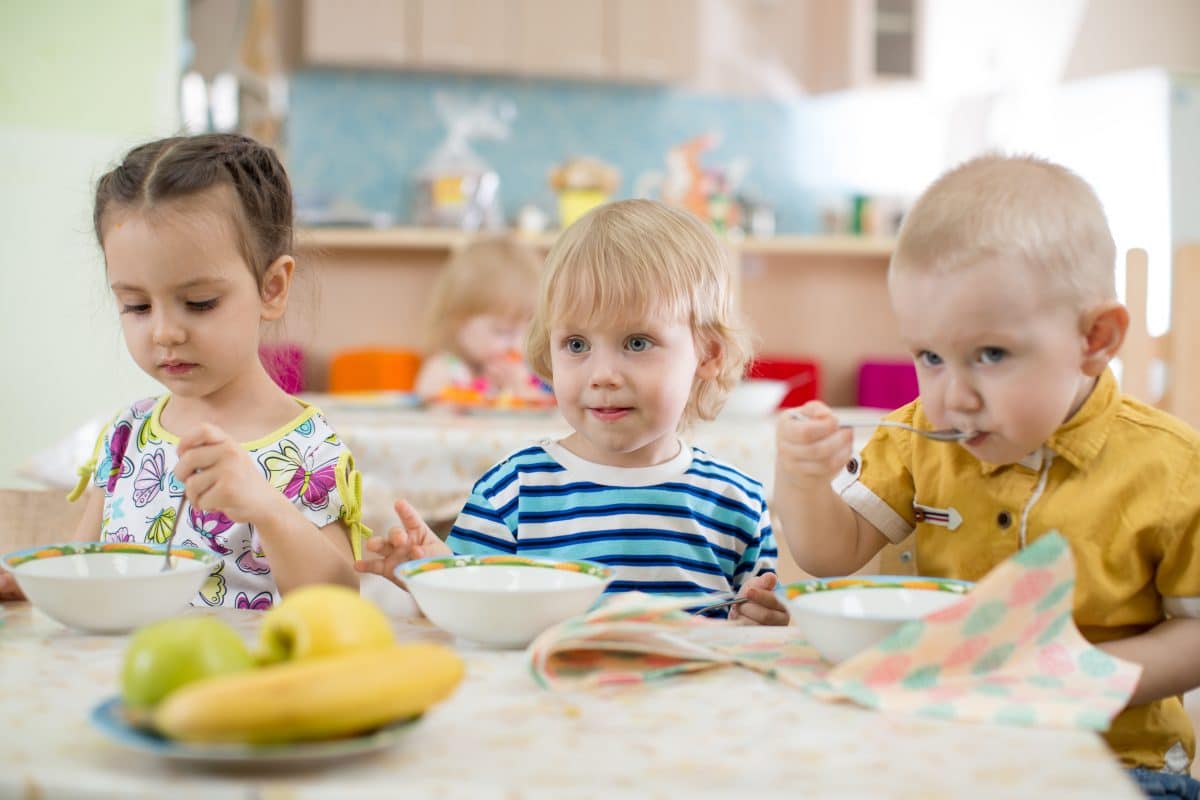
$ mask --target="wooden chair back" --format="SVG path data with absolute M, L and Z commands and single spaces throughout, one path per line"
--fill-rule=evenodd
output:
M 0 554 L 36 545 L 74 540 L 76 528 L 86 503 L 82 500 L 73 504 L 67 501 L 63 490 L 42 490 L 0 489 Z
M 1125 392 L 1177 416 L 1194 426 L 1200 427 L 1200 317 L 1189 307 L 1192 299 L 1200 300 L 1200 243 L 1180 246 L 1175 252 L 1172 267 L 1171 300 L 1171 321 L 1169 330 L 1161 336 L 1151 336 L 1147 326 L 1148 260 L 1146 252 L 1140 249 L 1129 250 L 1126 262 L 1126 304 L 1130 313 L 1130 326 L 1120 356 L 1123 365 L 1122 385 Z M 1160 370 L 1166 381 L 1155 379 Z

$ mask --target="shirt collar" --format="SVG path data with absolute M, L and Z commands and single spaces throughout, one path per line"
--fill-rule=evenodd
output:
M 1105 443 L 1120 403 L 1120 395 L 1115 378 L 1110 369 L 1105 369 L 1081 407 L 1051 435 L 1043 447 L 1018 463 L 1028 466 L 1035 461 L 1040 465 L 1048 455 L 1060 456 L 1077 469 L 1082 469 L 1099 454 Z M 990 475 L 1005 466 L 981 462 L 981 470 L 984 475 Z

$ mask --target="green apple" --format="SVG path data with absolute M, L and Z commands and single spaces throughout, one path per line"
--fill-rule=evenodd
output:
M 326 657 L 356 650 L 380 648 L 392 645 L 395 639 L 388 619 L 378 607 L 355 591 L 342 586 L 317 584 L 303 587 L 287 593 L 280 603 L 265 613 L 262 620 L 257 658 L 261 664 Z
M 255 664 L 244 641 L 230 625 L 212 617 L 181 617 L 166 620 L 143 627 L 135 632 L 126 650 L 121 677 L 122 697 L 131 720 L 146 719 L 151 710 L 170 693 L 187 684 L 208 677 L 250 669 Z

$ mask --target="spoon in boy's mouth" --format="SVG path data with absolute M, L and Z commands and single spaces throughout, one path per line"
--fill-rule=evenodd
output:
M 949 429 L 929 430 L 917 428 L 907 424 L 889 420 L 840 422 L 838 428 L 862 428 L 891 427 L 909 431 L 932 440 L 946 442 L 959 442 L 973 439 L 981 434 L 977 431 L 964 431 L 956 429 Z M 803 417 L 796 412 L 792 412 L 788 415 L 793 419 L 799 420 Z
M 891 427 L 909 431 L 935 441 L 948 442 L 956 442 L 967 441 L 980 435 L 978 431 L 965 431 L 954 429 L 927 430 L 891 420 L 881 420 L 874 422 L 859 422 L 839 423 L 839 428 L 872 427 Z

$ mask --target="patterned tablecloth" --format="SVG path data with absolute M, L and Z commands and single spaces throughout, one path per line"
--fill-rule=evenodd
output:
M 729 667 L 621 692 L 556 694 L 536 687 L 525 654 L 458 647 L 467 664 L 467 677 L 454 695 L 407 730 L 393 748 L 364 758 L 282 772 L 185 767 L 125 750 L 91 727 L 86 716 L 93 705 L 114 693 L 126 636 L 90 636 L 65 629 L 24 604 L 0 605 L 0 797 L 55 798 L 288 798 L 434 797 L 443 798 L 518 798 L 748 796 L 756 792 L 819 798 L 1139 798 L 1097 736 L 1083 731 L 1042 730 L 894 717 L 851 706 L 821 703 L 755 672 Z M 215 612 L 253 640 L 259 617 L 253 612 L 224 609 Z M 423 623 L 395 621 L 402 638 L 446 638 Z M 774 633 L 769 629 L 741 628 L 747 638 Z
M 405 497 L 428 520 L 450 520 L 456 516 L 476 479 L 503 457 L 520 448 L 545 439 L 561 438 L 571 431 L 557 411 L 462 415 L 440 410 L 403 409 L 351 401 L 328 395 L 310 395 L 305 398 L 319 406 L 350 448 L 364 479 L 364 520 L 376 532 L 396 523 L 391 507 L 394 497 Z M 774 467 L 776 418 L 772 417 L 724 417 L 697 424 L 686 436 L 688 441 L 727 461 L 763 482 L 770 496 Z M 840 417 L 861 421 L 878 419 L 882 411 L 865 409 L 839 409 Z M 856 429 L 856 441 L 860 447 L 870 435 L 871 428 Z

